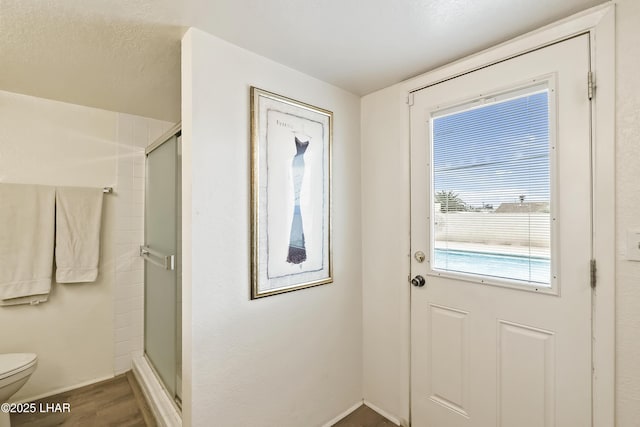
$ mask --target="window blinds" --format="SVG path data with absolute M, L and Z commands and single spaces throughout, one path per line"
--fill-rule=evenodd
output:
M 432 218 L 432 269 L 521 281 L 537 284 L 550 284 L 551 196 L 551 158 L 549 92 L 548 88 L 538 86 L 499 97 L 477 101 L 433 114 L 431 118 L 432 190 L 434 214 Z

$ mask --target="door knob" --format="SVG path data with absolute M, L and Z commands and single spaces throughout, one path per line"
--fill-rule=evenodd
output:
M 420 275 L 416 275 L 411 281 L 411 284 L 414 286 L 418 287 L 422 287 L 424 286 L 426 282 L 424 278 Z

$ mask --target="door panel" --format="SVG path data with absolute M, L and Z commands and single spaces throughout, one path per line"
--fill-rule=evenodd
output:
M 553 425 L 555 397 L 554 395 L 555 363 L 554 333 L 499 320 L 498 325 L 497 363 L 498 409 L 498 426 L 542 426 Z
M 465 416 L 468 405 L 468 350 L 468 313 L 450 308 L 434 305 L 428 307 L 429 315 L 428 320 L 430 324 L 428 348 L 430 349 L 428 373 L 430 399 Z
M 591 257 L 591 206 L 590 103 L 587 96 L 587 77 L 589 69 L 589 38 L 582 35 L 427 88 L 415 93 L 411 114 L 411 254 L 421 251 L 428 255 L 423 263 L 412 257 L 412 276 L 421 275 L 427 279 L 425 287 L 411 287 L 411 348 L 412 425 L 417 427 L 494 426 L 591 426 L 591 289 L 589 285 L 589 264 Z M 525 234 L 526 244 L 518 244 L 515 230 L 512 241 L 498 236 L 511 231 L 510 221 L 527 207 L 526 220 L 537 217 L 530 211 L 543 205 L 522 199 L 490 207 L 466 204 L 456 212 L 448 212 L 437 199 L 433 183 L 433 118 L 447 109 L 478 100 L 478 108 L 505 97 L 520 96 L 518 91 L 535 90 L 542 81 L 547 86 L 549 115 L 549 187 L 547 203 L 550 239 L 549 247 L 540 247 L 530 236 L 544 226 L 544 222 L 529 227 Z M 480 274 L 470 274 L 457 267 L 447 270 L 440 269 L 441 244 L 436 216 L 445 211 L 450 225 L 465 219 L 468 227 L 447 242 L 449 253 L 470 257 Z M 532 260 L 538 262 L 539 253 L 547 254 L 549 285 L 504 274 L 514 258 L 532 271 Z M 453 182 L 452 190 L 464 194 L 467 189 L 456 189 Z M 533 186 L 540 177 L 532 173 Z M 492 237 L 483 240 L 477 233 Z M 464 231 L 471 234 L 465 242 Z
M 176 395 L 176 355 L 177 351 L 176 336 L 177 279 L 175 267 L 167 269 L 163 264 L 164 256 L 175 256 L 177 252 L 177 203 L 179 195 L 177 188 L 178 179 L 177 140 L 175 136 L 149 153 L 146 160 L 145 244 L 150 250 L 154 251 L 145 263 L 145 334 L 144 339 L 145 353 L 172 397 Z

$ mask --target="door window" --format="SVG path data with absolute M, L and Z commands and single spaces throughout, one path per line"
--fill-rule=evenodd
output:
M 550 129 L 551 118 L 550 99 L 552 91 L 548 82 L 493 96 L 478 98 L 457 106 L 432 112 L 430 120 L 432 164 L 432 250 L 431 265 L 433 271 L 477 276 L 481 282 L 486 278 L 504 279 L 537 286 L 551 286 L 551 228 L 552 224 L 551 170 L 553 146 Z

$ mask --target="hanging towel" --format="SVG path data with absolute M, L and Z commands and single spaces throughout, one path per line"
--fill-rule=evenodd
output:
M 56 243 L 55 247 L 56 267 L 56 282 L 63 283 L 94 282 L 98 275 L 98 270 L 103 193 L 102 188 L 57 187 L 56 192 Z
M 53 259 L 55 205 L 55 187 L 0 183 L 0 305 L 31 304 L 47 301 L 51 286 Z

